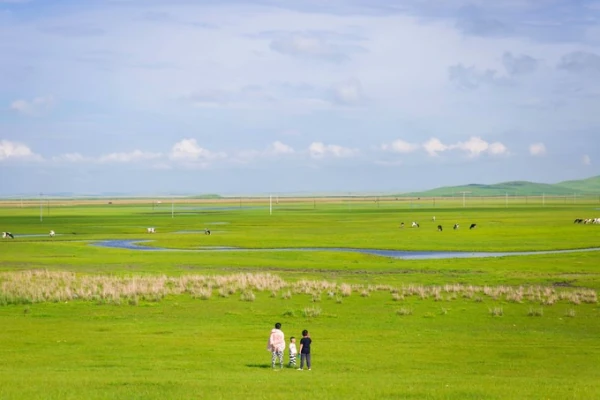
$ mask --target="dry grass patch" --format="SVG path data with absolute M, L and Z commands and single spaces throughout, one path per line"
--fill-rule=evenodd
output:
M 215 291 L 221 297 L 227 297 L 239 292 L 242 301 L 254 301 L 256 297 L 255 293 L 265 292 L 270 293 L 271 297 L 291 298 L 293 293 L 309 295 L 316 304 L 324 295 L 341 303 L 343 298 L 356 293 L 365 298 L 370 297 L 378 292 L 390 292 L 394 301 L 416 298 L 453 301 L 459 298 L 472 299 L 477 302 L 482 302 L 486 297 L 496 301 L 504 301 L 518 303 L 528 302 L 550 306 L 562 301 L 577 305 L 583 303 L 594 304 L 598 302 L 596 291 L 589 289 L 556 288 L 540 286 L 481 286 L 454 284 L 429 286 L 412 284 L 395 287 L 388 285 L 367 285 L 339 283 L 322 280 L 301 280 L 294 282 L 284 281 L 281 277 L 267 273 L 242 273 L 227 275 L 186 275 L 178 277 L 156 276 L 130 276 L 120 277 L 104 275 L 83 275 L 70 272 L 58 272 L 43 270 L 8 272 L 0 273 L 0 305 L 79 300 L 118 304 L 122 303 L 137 304 L 141 301 L 159 301 L 166 296 L 186 294 L 199 299 L 208 300 Z

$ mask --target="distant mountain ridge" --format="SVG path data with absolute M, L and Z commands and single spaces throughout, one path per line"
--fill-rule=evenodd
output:
M 507 194 L 520 196 L 563 195 L 600 195 L 600 176 L 596 176 L 585 179 L 565 181 L 553 184 L 540 183 L 524 181 L 513 181 L 494 184 L 471 184 L 456 186 L 441 187 L 425 191 L 408 193 L 403 195 L 418 196 L 454 196 L 461 195 L 465 191 L 470 196 L 498 196 Z

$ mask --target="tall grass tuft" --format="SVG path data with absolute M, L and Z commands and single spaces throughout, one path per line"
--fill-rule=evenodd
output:
M 342 296 L 344 297 L 348 297 L 350 296 L 352 292 L 352 288 L 350 285 L 346 284 L 342 284 L 341 286 L 340 284 L 340 291 Z
M 318 307 L 305 307 L 303 311 L 303 316 L 306 318 L 315 318 L 321 315 L 322 310 Z
M 413 313 L 412 309 L 408 307 L 403 307 L 399 309 L 396 312 L 397 315 L 402 316 L 412 315 Z
M 395 301 L 399 301 L 404 300 L 404 295 L 397 293 L 393 293 L 392 295 L 392 299 Z
M 544 312 L 543 313 L 543 308 L 533 309 L 535 308 L 530 307 L 527 315 L 530 316 L 539 317 L 543 316 Z
M 256 297 L 254 293 L 250 290 L 246 290 L 241 293 L 240 298 L 243 301 L 251 302 L 255 301 Z
M 501 307 L 492 307 L 494 308 L 489 308 L 489 314 L 493 316 L 503 316 L 503 308 Z
M 570 308 L 565 312 L 565 316 L 570 318 L 574 318 L 576 315 L 576 313 L 574 309 Z

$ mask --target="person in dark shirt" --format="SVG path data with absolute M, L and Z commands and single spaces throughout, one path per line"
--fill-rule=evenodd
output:
M 311 368 L 311 356 L 310 349 L 312 341 L 307 330 L 303 330 L 302 335 L 303 336 L 300 342 L 300 350 L 299 352 L 301 356 L 300 364 L 300 368 L 297 370 L 303 370 L 304 365 L 305 361 L 309 371 Z

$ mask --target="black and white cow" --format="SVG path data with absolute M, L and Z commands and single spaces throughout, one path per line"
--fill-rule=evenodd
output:
M 14 235 L 10 232 L 2 232 L 2 238 L 9 238 L 14 239 Z
M 470 229 L 474 229 L 478 226 L 477 225 L 476 223 L 472 223 L 469 228 Z
M 411 227 L 414 227 L 412 228 L 417 227 L 418 229 L 419 225 L 418 223 L 413 221 L 411 225 Z
M 205 235 L 211 235 L 211 231 L 209 229 L 205 229 Z
M 151 227 L 147 228 L 147 233 L 155 233 L 155 229 L 154 227 Z
M 459 229 L 459 225 L 457 222 L 455 225 L 454 223 L 453 229 L 455 230 Z
M 443 229 L 442 225 L 438 225 L 437 228 L 437 229 L 439 232 L 443 231 Z
M 55 232 L 54 230 L 50 230 L 49 235 L 51 236 L 49 237 L 53 237 L 55 236 Z

